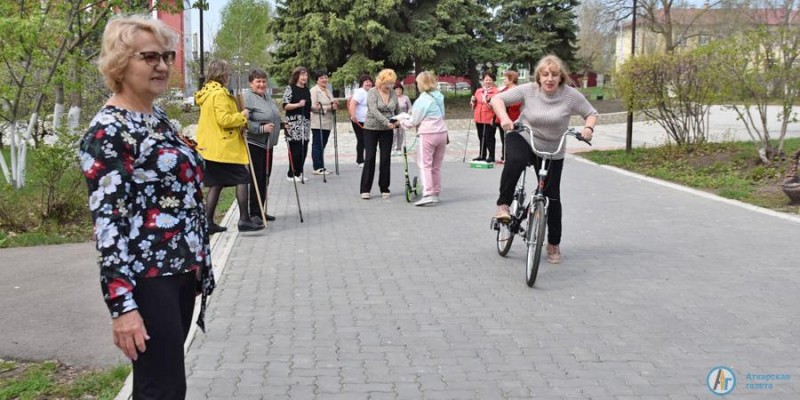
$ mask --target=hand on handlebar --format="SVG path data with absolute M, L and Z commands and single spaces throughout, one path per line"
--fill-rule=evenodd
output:
M 593 130 L 588 128 L 584 128 L 581 133 L 581 136 L 585 142 L 591 142 L 593 135 Z
M 510 118 L 509 117 L 505 117 L 500 120 L 500 125 L 502 129 L 506 132 L 510 132 L 514 129 L 514 125 Z

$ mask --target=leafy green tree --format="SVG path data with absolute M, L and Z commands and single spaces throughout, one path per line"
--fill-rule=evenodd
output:
M 293 68 L 300 65 L 313 69 L 323 67 L 333 71 L 332 80 L 337 87 L 354 81 L 361 72 L 373 73 L 384 67 L 394 68 L 400 76 L 428 69 L 441 73 L 465 74 L 474 69 L 477 62 L 496 61 L 501 53 L 496 50 L 495 36 L 491 28 L 491 16 L 488 11 L 488 2 L 469 0 L 439 0 L 423 1 L 401 0 L 357 1 L 333 0 L 319 2 L 308 0 L 278 1 L 277 15 L 270 27 L 278 42 L 274 72 L 285 79 Z
M 625 62 L 617 72 L 616 77 L 617 89 L 627 104 L 629 110 L 642 112 L 664 128 L 670 139 L 677 144 L 691 149 L 692 145 L 705 143 L 706 139 L 706 121 L 708 109 L 715 97 L 714 73 L 715 65 L 710 55 L 703 51 L 688 52 L 662 53 L 638 56 Z
M 603 0 L 584 0 L 577 10 L 578 18 L 578 23 L 580 30 L 577 35 L 577 62 L 574 66 L 575 72 L 582 71 L 586 72 L 593 71 L 604 73 L 611 72 L 614 67 L 614 55 L 615 36 L 614 25 L 608 24 L 603 15 Z
M 267 31 L 267 26 L 270 20 L 271 10 L 269 3 L 265 0 L 230 0 L 222 10 L 221 15 L 221 26 L 214 39 L 215 46 L 214 57 L 227 60 L 231 65 L 234 71 L 233 77 L 236 81 L 230 83 L 241 87 L 242 75 L 246 75 L 249 70 L 255 68 L 266 68 L 270 62 L 268 48 L 272 43 L 271 35 Z
M 552 53 L 558 56 L 568 64 L 572 64 L 575 60 L 577 34 L 575 7 L 579 4 L 579 0 L 513 0 L 502 1 L 495 18 L 495 23 L 499 40 L 503 42 L 504 59 L 531 69 L 540 58 L 547 54 Z
M 41 144 L 44 134 L 53 130 L 37 128 L 44 107 L 63 103 L 68 94 L 74 105 L 81 105 L 82 99 L 90 92 L 97 94 L 97 71 L 90 64 L 98 54 L 100 38 L 106 23 L 116 11 L 124 13 L 149 11 L 148 1 L 132 0 L 81 0 L 67 1 L 45 0 L 0 1 L 0 62 L 3 66 L 0 70 L 0 121 L 6 121 L 0 132 L 0 146 L 5 142 L 3 136 L 10 133 L 12 138 L 11 167 L 8 167 L 0 152 L 0 161 L 6 180 L 18 187 L 24 183 L 26 141 L 31 138 L 37 147 Z M 173 11 L 182 8 L 182 2 L 163 1 L 158 3 L 159 8 Z M 31 121 L 29 132 L 35 132 L 31 137 L 20 137 L 18 126 L 27 120 Z M 55 123 L 59 122 L 59 108 L 56 106 Z M 23 144 L 18 147 L 14 146 L 15 141 Z M 96 96 L 97 101 L 102 101 L 102 96 Z
M 800 52 L 800 29 L 790 26 L 785 26 L 775 29 L 758 28 L 723 40 L 710 43 L 704 50 L 713 57 L 716 70 L 717 96 L 716 100 L 735 111 L 758 150 L 758 154 L 763 163 L 768 165 L 785 155 L 783 149 L 788 124 L 797 121 L 797 116 L 792 107 L 800 96 L 800 68 L 797 63 Z M 777 136 L 768 129 L 769 118 L 777 118 L 782 124 Z M 777 116 L 769 116 L 769 105 L 777 103 L 781 106 Z

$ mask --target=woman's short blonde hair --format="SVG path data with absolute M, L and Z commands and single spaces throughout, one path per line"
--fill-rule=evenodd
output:
M 386 83 L 391 82 L 396 82 L 397 76 L 394 70 L 386 68 L 380 71 L 377 76 L 376 80 L 375 85 L 379 87 Z
M 154 35 L 159 44 L 166 49 L 174 51 L 178 40 L 178 35 L 162 22 L 145 15 L 114 16 L 106 25 L 102 38 L 101 50 L 98 62 L 99 69 L 104 78 L 105 85 L 114 93 L 119 93 L 122 89 L 122 81 L 128 65 L 130 56 L 134 53 L 133 45 L 137 32 L 148 32 Z
M 228 63 L 224 60 L 220 59 L 216 59 L 211 62 L 208 67 L 206 75 L 206 81 L 214 81 L 219 83 L 224 86 L 227 82 L 231 74 L 231 69 Z
M 416 81 L 418 88 L 421 92 L 429 92 L 437 89 L 437 79 L 435 75 L 431 72 L 427 71 L 423 71 L 416 76 Z
M 559 86 L 563 86 L 571 81 L 569 76 L 569 72 L 561 59 L 555 55 L 550 54 L 542 58 L 537 64 L 535 71 L 535 82 L 541 86 L 540 77 L 541 73 L 544 69 L 554 67 L 555 71 L 559 73 L 560 77 Z

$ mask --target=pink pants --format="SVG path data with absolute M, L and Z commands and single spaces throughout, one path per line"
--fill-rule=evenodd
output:
M 440 132 L 438 133 L 427 133 L 419 136 L 419 146 L 418 163 L 421 173 L 421 180 L 423 188 L 423 196 L 439 195 L 441 191 L 441 168 L 445 154 L 447 138 L 447 132 Z

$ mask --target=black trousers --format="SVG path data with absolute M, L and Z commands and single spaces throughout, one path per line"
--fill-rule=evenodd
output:
M 364 129 L 365 154 L 364 165 L 362 173 L 360 188 L 360 193 L 370 193 L 374 178 L 377 150 L 379 146 L 380 149 L 380 165 L 378 185 L 381 193 L 388 193 L 390 185 L 390 174 L 391 166 L 390 162 L 393 137 L 393 129 L 376 131 Z
M 496 142 L 495 140 L 496 124 L 488 124 L 476 123 L 476 125 L 481 146 L 479 158 L 484 159 L 495 159 L 495 148 Z
M 362 127 L 363 126 L 363 122 L 356 123 L 351 121 L 352 126 L 354 130 L 356 138 L 356 161 L 358 165 L 364 163 L 365 153 L 364 130 Z
M 504 160 L 505 158 L 505 132 L 503 128 L 498 125 L 499 134 L 501 145 L 501 151 L 500 158 Z
M 536 175 L 542 163 L 542 158 L 534 154 L 529 144 L 517 133 L 509 133 L 506 138 L 506 158 L 500 181 L 500 193 L 496 205 L 510 205 L 516 185 L 524 169 L 529 165 L 533 165 L 536 170 L 529 174 L 527 180 L 531 182 L 536 179 Z M 555 245 L 560 244 L 562 229 L 562 206 L 560 202 L 560 185 L 564 159 L 548 161 L 548 175 L 545 182 L 544 193 L 550 200 L 548 208 L 548 243 Z
M 266 149 L 266 148 L 250 144 L 248 144 L 257 183 L 257 186 L 255 186 L 251 183 L 249 187 L 249 196 L 248 200 L 249 216 L 261 216 L 256 189 L 258 187 L 261 197 L 262 204 L 266 201 L 267 191 L 272 170 L 273 154 L 273 148 Z
M 184 359 L 184 343 L 190 328 L 198 285 L 194 272 L 177 275 L 139 279 L 133 293 L 139 312 L 142 317 L 150 339 L 146 341 L 146 349 L 144 353 L 139 353 L 137 360 L 133 362 L 133 399 L 138 400 L 184 399 L 186 394 L 186 385 Z
M 291 159 L 291 165 L 286 177 L 297 177 L 303 175 L 303 167 L 308 151 L 308 141 L 296 140 L 298 141 L 290 140 L 288 143 Z

